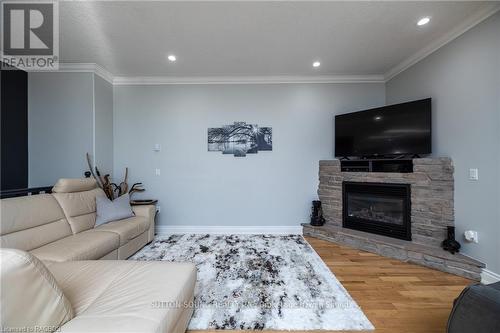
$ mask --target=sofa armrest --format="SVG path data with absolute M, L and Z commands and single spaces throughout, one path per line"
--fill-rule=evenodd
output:
M 154 237 L 155 231 L 155 226 L 156 206 L 154 205 L 139 205 L 135 206 L 132 206 L 132 209 L 135 215 L 138 216 L 145 217 L 149 222 L 149 224 L 148 243 L 152 241 Z
M 489 285 L 475 284 L 467 287 L 460 295 L 455 302 L 449 318 L 447 333 L 454 333 L 481 332 L 499 332 L 500 326 L 500 318 L 498 314 L 500 313 L 500 291 L 498 288 L 500 285 Z
M 135 215 L 137 216 L 141 216 L 149 218 L 150 217 L 154 217 L 156 210 L 156 206 L 154 205 L 136 205 L 131 207 Z

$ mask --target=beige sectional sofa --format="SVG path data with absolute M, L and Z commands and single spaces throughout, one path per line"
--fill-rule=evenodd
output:
M 53 193 L 6 199 L 1 199 L 0 247 L 27 251 L 40 260 L 50 273 L 73 308 L 73 317 L 59 328 L 65 332 L 184 332 L 192 314 L 193 308 L 179 305 L 192 303 L 196 278 L 196 269 L 192 263 L 147 262 L 116 260 L 127 258 L 153 240 L 155 206 L 133 206 L 134 217 L 108 223 L 95 227 L 96 213 L 95 197 L 105 195 L 92 179 L 62 179 L 54 186 Z M 17 314 L 5 315 L 4 310 L 11 307 L 22 309 L 34 304 L 32 300 L 22 297 L 25 292 L 20 284 L 16 298 L 6 299 L 8 293 L 2 293 L 2 329 L 14 324 L 29 327 L 38 323 L 29 321 L 22 310 Z M 17 288 L 11 285 L 5 287 L 4 282 L 18 266 L 2 263 L 2 288 Z M 34 260 L 22 259 L 28 263 Z
M 0 236 L 1 247 L 13 248 L 29 251 L 41 260 L 58 261 L 108 259 L 126 259 L 154 239 L 154 221 L 155 209 L 153 205 L 132 207 L 136 216 L 102 225 L 94 228 L 96 217 L 96 197 L 105 195 L 93 179 L 62 179 L 54 186 L 52 194 L 44 194 L 6 199 L 2 199 L 2 220 Z

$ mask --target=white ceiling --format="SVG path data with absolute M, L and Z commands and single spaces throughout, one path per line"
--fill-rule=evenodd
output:
M 445 42 L 464 26 L 492 11 L 492 2 L 471 1 L 467 2 L 374 2 L 195 2 L 129 1 L 71 2 L 60 2 L 60 54 L 62 63 L 95 63 L 105 68 L 115 76 L 138 77 L 186 77 L 310 75 L 367 75 L 388 73 Z M 433 19 L 427 26 L 417 27 L 416 23 L 422 16 L 429 16 Z M 175 54 L 178 60 L 173 64 L 166 60 L 167 54 Z M 314 69 L 311 63 L 316 60 L 321 61 L 321 67 Z

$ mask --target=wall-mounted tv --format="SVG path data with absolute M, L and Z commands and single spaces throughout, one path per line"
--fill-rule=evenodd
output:
M 431 153 L 431 98 L 345 114 L 335 116 L 335 157 L 388 157 L 404 155 L 423 155 Z

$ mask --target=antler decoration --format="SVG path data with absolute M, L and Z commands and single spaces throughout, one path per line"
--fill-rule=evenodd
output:
M 128 182 L 127 184 L 128 177 L 128 169 L 126 166 L 125 170 L 125 174 L 124 179 L 119 185 L 120 191 L 120 193 L 127 193 L 128 189 Z
M 89 153 L 86 153 L 87 165 L 88 163 L 89 170 L 94 179 L 96 179 L 96 181 L 98 185 L 101 189 L 103 188 L 102 184 L 96 176 L 93 170 L 93 169 L 90 156 Z
M 143 192 L 146 190 L 143 187 L 142 183 L 134 183 L 131 188 L 129 192 L 129 194 L 131 197 L 133 193 L 138 192 Z
M 110 182 L 109 178 L 109 174 L 107 174 L 102 178 L 104 178 L 103 185 L 103 190 L 108 198 L 111 200 L 115 199 L 114 198 L 113 184 Z
M 91 159 L 89 153 L 86 153 L 86 158 L 90 173 L 96 181 L 98 185 L 104 192 L 109 199 L 112 200 L 116 197 L 118 197 L 128 192 L 132 194 L 134 192 L 142 192 L 146 190 L 142 187 L 142 183 L 135 183 L 129 191 L 128 190 L 128 168 L 125 168 L 125 173 L 124 180 L 118 185 L 110 181 L 110 175 L 108 174 L 102 176 L 97 166 L 93 169 Z

